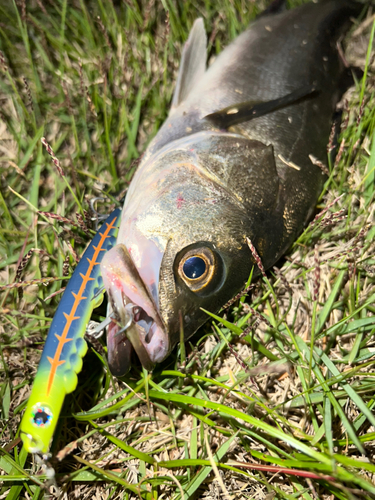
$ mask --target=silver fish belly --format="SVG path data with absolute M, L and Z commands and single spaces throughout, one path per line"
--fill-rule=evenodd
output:
M 288 248 L 311 216 L 325 179 L 321 169 L 311 162 L 309 154 L 324 162 L 334 109 L 340 95 L 340 85 L 343 69 L 335 43 L 350 24 L 350 17 L 358 14 L 360 6 L 352 1 L 326 0 L 317 4 L 311 3 L 296 9 L 262 17 L 222 52 L 210 67 L 206 70 L 206 33 L 201 19 L 196 21 L 184 48 L 170 115 L 147 149 L 128 190 L 116 246 L 107 253 L 101 264 L 104 282 L 112 308 L 121 325 L 126 322 L 125 311 L 131 311 L 130 327 L 123 333 L 115 323 L 110 327 L 107 342 L 111 371 L 119 377 L 127 372 L 131 364 L 130 354 L 132 347 L 147 370 L 164 360 L 180 339 L 180 326 L 187 339 L 208 319 L 201 308 L 215 312 L 243 287 L 255 262 L 245 239 L 252 241 L 266 268 L 274 264 Z

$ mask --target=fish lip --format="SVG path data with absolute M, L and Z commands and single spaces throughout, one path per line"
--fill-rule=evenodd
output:
M 106 253 L 101 264 L 103 280 L 109 296 L 115 316 L 118 320 L 121 327 L 128 325 L 126 329 L 126 335 L 132 345 L 142 364 L 148 370 L 152 370 L 155 364 L 164 360 L 169 353 L 170 343 L 167 330 L 150 293 L 138 272 L 125 245 L 118 244 Z M 141 322 L 142 316 L 146 318 L 145 323 L 148 329 L 143 328 Z M 129 325 L 129 313 L 134 315 Z M 139 319 L 136 319 L 135 312 L 138 312 Z
M 115 314 L 119 318 L 120 326 L 124 326 L 126 336 L 131 343 L 143 367 L 150 371 L 154 368 L 155 364 L 162 361 L 168 353 L 169 343 L 163 347 L 163 339 L 166 334 L 159 326 L 153 315 L 150 317 L 144 309 L 133 302 L 119 290 L 110 293 L 110 298 Z M 147 330 L 141 326 L 140 321 L 136 319 L 137 315 L 142 317 L 142 313 L 146 313 L 150 320 L 147 325 Z M 127 315 L 131 310 L 132 318 Z M 151 343 L 152 349 L 149 348 Z
M 121 327 L 125 328 L 125 334 L 135 351 L 143 367 L 150 371 L 153 370 L 156 363 L 163 360 L 165 356 L 163 349 L 154 349 L 152 356 L 147 347 L 153 339 L 155 333 L 159 333 L 157 324 L 153 316 L 148 316 L 151 321 L 147 331 L 141 326 L 136 318 L 137 314 L 140 316 L 144 309 L 131 301 L 121 290 L 117 289 L 109 291 L 111 304 L 115 316 L 119 321 Z M 153 328 L 157 330 L 152 333 L 151 338 L 149 335 Z M 137 310 L 135 315 L 133 310 Z M 129 313 L 132 315 L 129 319 Z
M 126 333 L 127 337 L 130 341 L 143 367 L 148 371 L 152 371 L 155 365 L 150 358 L 149 354 L 145 348 L 141 339 L 138 328 L 137 328 L 136 324 L 132 324 L 127 330 Z
M 126 375 L 130 369 L 131 365 L 131 357 L 133 349 L 131 343 L 127 337 L 125 332 L 121 332 L 121 329 L 118 324 L 113 321 L 110 324 L 107 328 L 107 358 L 108 364 L 111 374 L 117 377 L 122 377 Z M 111 309 L 110 303 L 107 308 Z

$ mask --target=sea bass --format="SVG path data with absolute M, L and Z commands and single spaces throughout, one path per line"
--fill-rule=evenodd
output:
M 133 348 L 145 368 L 149 369 L 166 358 L 179 339 L 181 327 L 187 340 L 208 318 L 201 308 L 215 312 L 242 289 L 256 263 L 247 243 L 249 238 L 267 269 L 283 255 L 311 217 L 326 177 L 312 157 L 324 162 L 335 107 L 342 93 L 343 66 L 336 45 L 338 39 L 350 25 L 350 17 L 359 14 L 362 5 L 346 0 L 323 0 L 317 4 L 311 3 L 295 9 L 262 16 L 221 53 L 210 67 L 206 70 L 206 36 L 202 18 L 195 22 L 184 49 L 169 117 L 147 149 L 127 193 L 116 244 L 103 258 L 101 270 L 115 320 L 109 327 L 107 342 L 109 365 L 114 375 L 122 376 L 130 369 Z

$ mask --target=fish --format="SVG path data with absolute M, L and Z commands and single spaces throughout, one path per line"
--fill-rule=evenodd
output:
M 207 69 L 207 38 L 202 19 L 197 19 L 184 46 L 169 116 L 147 148 L 129 187 L 123 207 L 116 245 L 106 252 L 101 263 L 101 271 L 110 306 L 109 314 L 114 318 L 107 331 L 108 360 L 111 372 L 118 377 L 124 376 L 131 367 L 134 350 L 144 368 L 151 370 L 166 358 L 178 342 L 182 331 L 186 341 L 209 319 L 204 309 L 215 313 L 244 287 L 252 270 L 259 274 L 257 262 L 247 243 L 250 239 L 266 270 L 276 263 L 292 244 L 311 218 L 326 178 L 318 164 L 326 161 L 328 140 L 335 108 L 343 92 L 342 80 L 346 70 L 337 48 L 337 41 L 351 25 L 351 18 L 359 15 L 364 5 L 348 0 L 325 0 L 288 10 L 279 7 L 260 17 L 217 56 Z

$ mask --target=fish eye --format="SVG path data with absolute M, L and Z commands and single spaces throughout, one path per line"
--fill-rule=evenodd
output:
M 205 289 L 210 284 L 214 277 L 217 270 L 217 258 L 212 250 L 207 247 L 203 247 L 199 248 L 194 248 L 184 253 L 179 262 L 178 269 L 178 274 L 189 288 L 194 292 L 199 292 Z
M 199 256 L 193 256 L 186 259 L 182 267 L 182 270 L 186 278 L 193 280 L 201 278 L 205 273 L 207 269 L 207 265 L 204 259 Z

